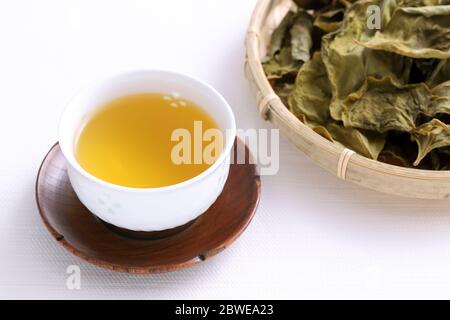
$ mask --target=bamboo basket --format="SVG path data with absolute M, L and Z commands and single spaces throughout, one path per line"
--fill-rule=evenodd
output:
M 404 168 L 369 159 L 359 155 L 350 150 L 334 144 L 313 131 L 294 116 L 276 95 L 266 77 L 262 67 L 261 60 L 265 57 L 271 34 L 292 5 L 292 0 L 259 0 L 252 16 L 245 43 L 246 49 L 245 74 L 250 83 L 257 100 L 258 109 L 262 117 L 280 129 L 281 134 L 291 141 L 310 158 L 323 168 L 340 178 L 371 189 L 391 194 L 415 198 L 434 199 L 450 199 L 450 171 L 438 171 Z

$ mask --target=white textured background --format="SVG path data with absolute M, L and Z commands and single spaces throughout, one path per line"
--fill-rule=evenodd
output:
M 243 77 L 244 34 L 256 0 L 146 0 L 100 1 L 96 0 L 50 1 L 0 0 L 0 298 L 336 298 L 450 298 L 450 202 L 436 202 L 398 198 L 359 188 L 341 181 L 320 169 L 286 141 L 281 140 L 280 171 L 277 176 L 263 177 L 261 203 L 255 218 L 246 232 L 228 250 L 199 266 L 175 273 L 150 276 L 136 276 L 110 272 L 88 264 L 68 253 L 50 237 L 39 218 L 34 199 L 34 184 L 38 166 L 49 148 L 56 140 L 57 124 L 64 103 L 81 87 L 99 76 L 124 69 L 159 67 L 189 73 L 210 82 L 227 98 L 234 109 L 240 128 L 263 128 L 268 126 L 257 115 L 254 100 Z M 79 265 L 82 273 L 81 290 L 73 291 L 66 289 L 66 268 L 73 264 Z

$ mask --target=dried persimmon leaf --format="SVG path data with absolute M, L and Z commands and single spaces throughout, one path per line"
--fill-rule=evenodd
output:
M 366 157 L 405 167 L 415 166 L 422 169 L 450 170 L 450 0 L 294 0 L 295 4 L 274 32 L 263 67 L 275 91 L 295 116 L 318 134 L 338 145 L 351 149 Z M 381 29 L 377 30 L 370 27 L 368 23 L 370 7 L 375 5 L 381 9 Z M 320 50 L 311 56 L 312 50 Z
M 268 55 L 263 64 L 264 70 L 269 80 L 275 79 L 279 79 L 287 75 L 296 74 L 303 63 L 310 59 L 310 52 L 313 46 L 312 35 L 312 18 L 309 14 L 302 10 L 298 10 L 295 8 L 289 11 L 278 27 L 273 33 L 271 43 L 268 50 Z
M 426 109 L 421 112 L 430 117 L 434 117 L 439 114 L 450 114 L 450 80 L 445 82 L 439 85 L 434 87 L 431 91 L 432 96 L 431 97 L 430 103 Z
M 316 132 L 331 141 L 338 142 L 342 145 L 355 151 L 362 155 L 372 159 L 376 159 L 383 148 L 385 135 L 373 132 L 365 132 L 352 128 L 344 128 L 341 124 L 335 123 L 331 118 L 329 112 L 329 106 L 331 99 L 331 88 L 323 62 L 320 53 L 316 53 L 311 60 L 305 63 L 299 71 L 294 88 L 289 98 L 289 105 L 292 112 L 307 125 Z
M 291 27 L 295 20 L 297 12 L 297 10 L 295 7 L 290 9 L 286 15 L 275 30 L 272 32 L 270 44 L 267 53 L 266 61 L 274 57 L 274 55 L 278 53 L 281 49 L 283 45 Z
M 332 7 L 325 10 L 317 13 L 314 20 L 314 26 L 322 30 L 327 33 L 336 31 L 341 27 L 345 12 L 345 8 L 338 8 Z
M 411 136 L 416 142 L 418 146 L 418 153 L 416 161 L 414 162 L 414 166 L 417 166 L 425 157 L 429 153 L 433 150 L 438 148 L 442 148 L 450 146 L 450 127 L 446 124 L 442 122 L 437 119 L 434 119 L 429 122 L 417 128 L 413 131 Z
M 282 48 L 279 53 L 275 54 L 270 60 L 263 64 L 263 68 L 265 72 L 268 79 L 270 80 L 275 79 L 279 79 L 287 75 L 292 74 L 296 74 L 302 64 L 302 62 L 292 58 L 291 48 Z
M 344 21 L 341 28 L 337 31 L 324 36 L 322 42 L 322 51 L 323 59 L 331 84 L 333 96 L 330 111 L 332 118 L 338 121 L 342 120 L 342 102 L 351 93 L 356 91 L 362 87 L 368 76 L 379 78 L 390 77 L 403 84 L 408 83 L 412 60 L 409 58 L 386 52 L 368 49 L 358 44 L 353 40 L 365 40 L 370 38 L 374 34 L 375 30 L 370 30 L 367 26 L 367 10 L 372 5 L 380 4 L 381 1 L 373 0 L 362 0 L 357 2 L 347 9 Z
M 435 68 L 426 81 L 427 85 L 431 87 L 432 88 L 442 83 L 450 80 L 450 59 L 445 59 L 447 60 L 440 60 L 436 67 Z
M 294 88 L 294 84 L 289 82 L 277 81 L 272 86 L 277 95 L 279 96 L 282 101 L 284 105 L 288 106 L 288 99 L 290 95 Z
M 310 121 L 321 124 L 325 124 L 330 120 L 329 109 L 331 98 L 331 91 L 330 84 L 320 53 L 316 53 L 311 60 L 305 63 L 299 71 L 296 80 L 294 88 L 288 100 L 290 109 L 297 117 L 303 115 Z
M 334 140 L 339 142 L 346 147 L 349 148 L 358 153 L 369 158 L 376 160 L 384 147 L 385 141 L 385 135 L 377 132 L 363 131 L 353 128 L 348 127 L 348 128 L 336 123 L 329 123 L 327 128 Z
M 404 56 L 415 58 L 427 58 L 446 59 L 450 58 L 450 5 L 442 5 L 440 6 L 408 7 L 397 7 L 393 13 L 388 23 L 382 26 L 382 30 L 376 32 L 373 36 L 368 39 L 355 39 L 359 44 L 371 49 L 381 50 L 398 54 Z
M 344 107 L 342 118 L 344 125 L 348 127 L 352 127 L 381 132 L 386 132 L 390 130 L 395 130 L 409 132 L 415 128 L 418 115 L 424 112 L 429 104 L 431 99 L 431 92 L 428 87 L 424 84 L 403 85 L 396 83 L 390 78 L 384 78 L 380 80 L 371 77 L 370 76 L 361 89 L 349 95 L 343 103 Z
M 295 20 L 290 30 L 291 46 L 292 59 L 305 62 L 310 60 L 311 54 L 311 49 L 313 45 L 312 36 L 313 23 L 312 18 L 309 14 L 304 11 L 299 11 Z

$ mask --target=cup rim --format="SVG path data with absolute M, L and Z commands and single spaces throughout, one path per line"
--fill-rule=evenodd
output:
M 236 122 L 234 114 L 230 106 L 224 97 L 212 86 L 206 82 L 196 77 L 184 73 L 160 69 L 136 69 L 115 73 L 104 77 L 85 87 L 69 99 L 64 108 L 60 118 L 58 131 L 59 143 L 62 152 L 66 160 L 78 173 L 100 185 L 117 190 L 139 193 L 155 193 L 175 190 L 183 188 L 193 184 L 203 179 L 219 167 L 227 158 L 230 154 L 236 138 Z M 224 128 L 226 140 L 226 143 L 221 153 L 214 163 L 201 173 L 191 178 L 178 183 L 162 187 L 146 188 L 140 188 L 117 185 L 94 176 L 83 168 L 74 157 L 67 157 L 67 142 L 61 140 L 63 128 L 62 127 L 64 118 L 71 107 L 71 103 L 79 96 L 86 93 L 96 84 L 116 78 L 141 74 L 147 74 L 149 73 L 163 73 L 172 77 L 177 77 L 201 85 L 205 90 L 209 90 L 220 101 L 227 112 L 231 126 L 231 128 Z

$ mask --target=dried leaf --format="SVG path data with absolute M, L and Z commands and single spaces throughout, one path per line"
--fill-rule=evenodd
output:
M 331 88 L 323 62 L 320 53 L 316 53 L 311 60 L 305 63 L 300 70 L 296 80 L 295 88 L 289 98 L 289 105 L 292 112 L 306 124 L 316 132 L 329 140 L 340 143 L 344 146 L 352 149 L 360 154 L 376 160 L 382 149 L 384 144 L 384 135 L 372 132 L 362 132 L 353 128 L 345 128 L 341 125 L 333 122 L 329 113 L 329 105 L 331 101 Z
M 278 79 L 290 74 L 296 74 L 302 64 L 310 59 L 310 52 L 313 44 L 311 35 L 312 31 L 312 17 L 305 12 L 294 8 L 288 12 L 286 16 L 272 35 L 271 44 L 268 50 L 268 54 L 263 65 L 264 70 L 269 80 Z
M 315 132 L 320 135 L 326 139 L 330 141 L 335 142 L 331 134 L 326 127 L 322 124 L 312 121 L 308 120 L 304 115 L 299 115 L 298 117 L 301 121 Z
M 305 62 L 310 60 L 311 54 L 310 52 L 313 45 L 312 36 L 313 23 L 312 18 L 310 15 L 303 11 L 300 11 L 298 14 L 292 27 L 290 30 L 291 41 L 292 55 L 293 59 Z
M 347 128 L 335 123 L 330 123 L 327 128 L 334 140 L 339 142 L 346 147 L 351 149 L 360 154 L 372 159 L 377 159 L 380 153 L 383 149 L 385 142 L 385 135 L 374 132 L 367 131 L 363 131 L 352 128 Z
M 309 120 L 322 125 L 327 123 L 330 119 L 329 110 L 329 106 L 331 99 L 331 91 L 330 84 L 320 53 L 316 53 L 310 61 L 306 62 L 300 70 L 297 76 L 295 86 L 289 98 L 289 105 L 290 109 L 297 117 L 304 116 Z
M 293 83 L 278 81 L 272 85 L 274 90 L 278 96 L 279 96 L 282 101 L 284 105 L 288 105 L 288 99 L 290 95 L 294 88 L 294 84 Z
M 429 85 L 431 88 L 440 84 L 446 81 L 450 80 L 450 59 L 446 59 L 448 60 L 441 60 L 438 64 L 434 70 L 430 75 L 426 81 L 427 85 Z
M 342 118 L 345 126 L 377 131 L 380 132 L 386 132 L 392 130 L 404 131 L 409 132 L 415 128 L 416 119 L 420 113 L 425 111 L 430 102 L 431 96 L 431 92 L 425 84 L 409 85 L 401 85 L 388 78 L 384 78 L 380 80 L 370 77 L 361 89 L 356 92 L 349 95 L 347 99 L 343 102 L 344 108 Z
M 344 16 L 345 10 L 344 8 L 337 8 L 331 7 L 324 11 L 317 14 L 314 21 L 314 25 L 327 33 L 336 31 L 341 27 Z
M 274 57 L 267 62 L 263 64 L 263 67 L 268 79 L 279 79 L 287 75 L 292 74 L 296 74 L 302 64 L 302 62 L 293 59 L 291 51 L 291 48 L 282 48 L 279 53 L 275 54 Z
M 331 95 L 330 90 L 330 86 L 322 60 L 320 53 L 316 53 L 311 60 L 305 63 L 300 70 L 297 76 L 295 85 L 291 94 L 288 99 L 288 104 L 291 111 L 295 115 L 310 128 L 325 138 L 332 141 L 332 138 L 325 126 L 329 119 L 328 107 L 330 102 Z
M 445 59 L 450 58 L 450 6 L 443 6 L 405 7 L 397 7 L 388 23 L 383 26 L 382 30 L 375 33 L 374 36 L 367 40 L 361 39 L 354 39 L 361 45 L 371 49 L 382 50 L 413 58 L 428 58 Z
M 341 28 L 336 32 L 328 34 L 323 37 L 322 48 L 323 58 L 332 87 L 333 99 L 330 108 L 330 113 L 333 119 L 338 120 L 342 120 L 342 102 L 351 93 L 356 91 L 362 87 L 368 76 L 379 78 L 389 77 L 403 84 L 407 83 L 411 66 L 411 59 L 394 54 L 368 49 L 356 44 L 355 39 L 361 40 L 370 38 L 375 31 L 367 28 L 367 20 L 366 16 L 368 7 L 372 5 L 379 4 L 379 1 L 373 0 L 363 0 L 357 2 L 347 10 L 345 19 Z
M 417 142 L 418 146 L 418 153 L 416 161 L 414 162 L 414 166 L 417 166 L 428 153 L 435 149 L 450 146 L 450 127 L 444 123 L 434 118 L 433 120 L 419 127 L 412 132 L 412 138 Z
M 263 67 L 275 91 L 296 117 L 321 136 L 337 144 L 353 150 L 367 157 L 399 166 L 438 170 L 450 170 L 450 0 L 294 0 L 295 4 L 272 35 L 272 41 Z M 374 30 L 368 26 L 368 8 L 374 5 L 381 8 L 381 30 Z M 318 51 L 311 57 L 312 50 Z
M 271 36 L 270 46 L 269 46 L 267 55 L 266 60 L 269 60 L 275 56 L 282 48 L 289 31 L 295 20 L 297 13 L 297 8 L 291 8 L 275 30 L 273 32 Z
M 431 90 L 432 95 L 431 100 L 429 106 L 422 111 L 422 113 L 430 117 L 434 117 L 439 114 L 450 114 L 450 80 L 435 87 Z

